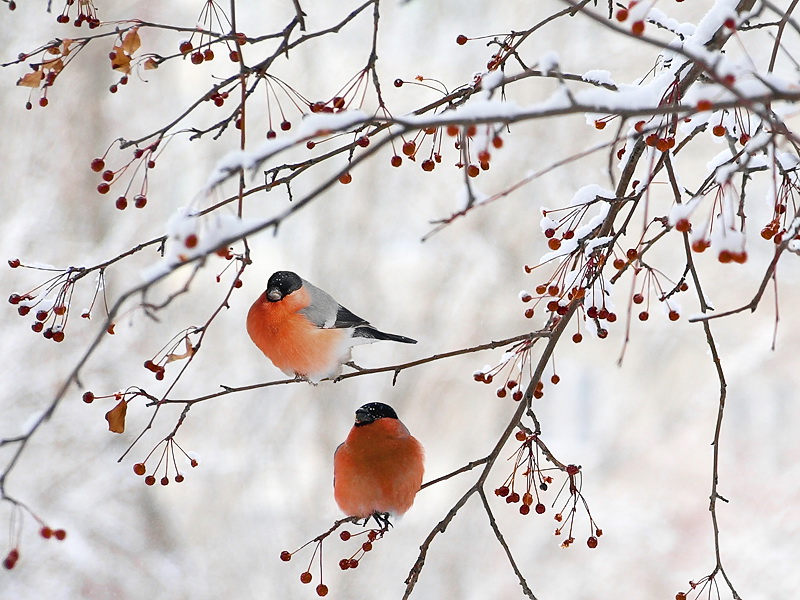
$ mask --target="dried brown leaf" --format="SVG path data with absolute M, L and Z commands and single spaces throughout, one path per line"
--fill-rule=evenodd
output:
M 141 45 L 141 41 L 138 32 L 138 28 L 133 28 L 123 38 L 121 46 L 125 52 L 129 55 L 134 54 L 138 50 Z
M 127 410 L 127 402 L 123 399 L 112 409 L 106 413 L 105 418 L 108 423 L 109 431 L 116 433 L 123 433 L 125 429 L 125 418 Z
M 149 58 L 144 61 L 143 66 L 144 70 L 153 70 L 158 68 L 158 63 L 155 59 L 151 58 Z
M 36 69 L 38 70 L 26 74 L 17 81 L 16 85 L 24 87 L 38 88 L 43 79 L 43 71 L 40 69 Z

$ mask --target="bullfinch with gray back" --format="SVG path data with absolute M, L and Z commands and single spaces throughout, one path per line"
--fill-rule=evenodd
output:
M 287 375 L 301 377 L 315 384 L 325 378 L 335 378 L 340 374 L 342 365 L 350 360 L 351 348 L 356 345 L 383 340 L 414 344 L 416 340 L 406 337 L 379 331 L 368 322 L 341 305 L 327 293 L 290 271 L 277 271 L 269 278 L 266 290 L 258 297 L 249 310 L 246 324 L 248 333 L 255 344 L 277 367 Z
M 424 451 L 422 445 L 412 436 L 391 407 L 383 403 L 376 402 L 363 405 L 356 411 L 354 424 L 347 438 L 337 449 L 334 455 L 334 497 L 341 510 L 349 516 L 364 518 L 375 517 L 377 521 L 388 525 L 388 515 L 402 516 L 412 505 L 415 497 L 421 486 L 424 470 Z

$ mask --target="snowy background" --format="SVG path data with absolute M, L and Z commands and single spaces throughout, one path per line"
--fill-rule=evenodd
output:
M 393 388 L 390 373 L 332 383 L 284 385 L 207 401 L 194 407 L 176 439 L 203 459 L 181 485 L 146 487 L 131 469 L 173 426 L 181 407 L 163 410 L 152 429 L 123 462 L 116 461 L 152 415 L 139 402 L 129 406 L 127 433 L 111 435 L 103 418 L 111 403 L 83 404 L 82 390 L 104 393 L 139 384 L 155 395 L 167 388 L 141 367 L 177 330 L 203 322 L 226 292 L 213 281 L 223 261 L 211 261 L 198 276 L 192 294 L 179 298 L 156 324 L 135 311 L 122 318 L 83 372 L 83 388 L 73 390 L 47 425 L 33 439 L 5 486 L 68 536 L 66 542 L 43 541 L 27 518 L 16 569 L 0 572 L 0 596 L 17 599 L 102 598 L 120 599 L 315 598 L 314 589 L 298 582 L 309 553 L 282 564 L 277 557 L 320 533 L 341 516 L 333 500 L 331 456 L 351 426 L 354 408 L 372 400 L 389 403 L 427 450 L 427 480 L 487 455 L 516 407 L 470 377 L 474 370 L 501 358 L 500 350 L 440 361 L 401 373 Z M 245 313 L 273 270 L 292 269 L 380 328 L 419 339 L 416 347 L 386 343 L 356 348 L 354 358 L 361 366 L 389 365 L 523 333 L 542 323 L 525 319 L 517 294 L 543 281 L 522 269 L 547 251 L 539 227 L 540 207 L 564 205 L 584 184 L 610 186 L 603 152 L 565 165 L 489 207 L 478 210 L 422 243 L 433 221 L 461 208 L 462 172 L 444 164 L 429 175 L 408 163 L 394 170 L 387 151 L 353 172 L 353 184 L 337 186 L 282 225 L 277 236 L 267 232 L 250 239 L 254 264 L 204 341 L 204 347 L 172 396 L 186 398 L 283 377 L 250 342 L 244 327 Z M 699 324 L 669 322 L 657 307 L 647 324 L 634 323 L 623 366 L 616 365 L 624 336 L 623 318 L 606 339 L 562 344 L 554 357 L 561 382 L 534 405 L 546 442 L 558 458 L 584 466 L 584 495 L 604 534 L 596 550 L 586 548 L 581 520 L 573 549 L 559 549 L 551 514 L 523 517 L 493 496 L 495 515 L 522 570 L 538 599 L 668 598 L 714 568 L 708 500 L 718 383 Z M 117 78 L 106 65 L 108 46 L 92 44 L 58 80 L 46 109 L 23 110 L 27 91 L 13 86 L 24 67 L 1 69 L 0 256 L 63 266 L 95 264 L 163 233 L 167 218 L 195 197 L 219 159 L 239 145 L 232 131 L 218 141 L 174 139 L 151 174 L 148 207 L 120 212 L 113 207 L 114 193 L 100 197 L 89 163 L 117 137 L 137 138 L 173 118 L 231 64 L 221 59 L 200 67 L 174 61 L 112 95 L 106 90 Z M 788 255 L 779 265 L 780 315 L 776 352 L 770 351 L 774 319 L 772 291 L 755 314 L 745 313 L 713 324 L 728 382 L 728 408 L 723 426 L 719 492 L 731 502 L 719 506 L 723 562 L 743 598 L 791 598 L 799 586 L 800 480 L 796 357 L 800 354 L 797 257 Z M 390 86 L 392 79 L 425 75 L 455 88 L 483 68 L 491 53 L 480 41 L 457 47 L 456 35 L 480 36 L 525 28 L 564 6 L 559 2 L 417 1 L 383 4 L 378 64 L 388 105 L 398 114 L 422 104 L 428 91 Z M 9 304 L 0 311 L 4 384 L 0 397 L 0 437 L 17 436 L 52 397 L 100 325 L 73 317 L 62 345 L 46 341 Z M 475 497 L 433 543 L 414 598 L 518 598 L 519 586 Z M 335 564 L 350 548 L 334 540 L 326 546 L 326 582 L 333 598 L 399 597 L 421 541 L 476 477 L 471 472 L 421 492 L 413 508 L 355 571 L 340 572 Z M 618 38 L 579 15 L 539 30 L 523 48 L 532 61 L 555 49 L 565 72 L 607 69 L 617 82 L 631 82 L 654 66 L 657 50 Z M 475 187 L 488 194 L 611 136 L 613 127 L 599 133 L 581 115 L 516 125 Z M 371 35 L 370 16 L 356 28 L 278 63 L 277 73 L 311 98 L 329 95 L 366 63 Z M 708 255 L 697 260 L 709 296 L 720 310 L 749 301 L 771 257 L 772 246 L 757 235 L 769 209 L 764 201 L 748 231 L 750 260 L 744 265 L 721 265 Z M 75 30 L 44 13 L 42 3 L 20 2 L 15 13 L 0 9 L 0 62 Z M 193 26 L 202 3 L 99 3 L 102 19 L 138 18 Z M 292 17 L 291 2 L 240 3 L 242 29 L 251 34 L 276 30 Z M 160 259 L 146 250 L 106 273 L 110 298 L 140 282 L 140 272 Z M 681 164 L 682 183 L 695 188 L 705 176 L 705 164 L 724 147 L 704 138 Z M 305 1 L 311 31 L 332 24 L 356 4 Z M 288 206 L 283 189 L 248 199 L 245 213 L 253 219 L 273 215 Z M 509 90 L 519 104 L 544 100 L 558 87 L 552 80 L 531 80 Z M 43 281 L 39 272 L 3 269 L 2 293 L 22 292 Z M 142 31 L 144 49 L 165 54 L 176 51 L 181 33 Z M 682 252 L 678 237 L 663 244 L 660 267 L 677 279 Z M 659 3 L 679 21 L 697 21 L 708 3 Z M 293 191 L 298 198 L 345 164 L 342 160 L 296 181 Z M 763 66 L 773 45 L 769 35 L 748 37 L 752 59 Z M 612 290 L 619 314 L 624 314 L 631 283 L 625 278 Z M 511 467 L 497 464 L 489 483 L 500 486 Z M 76 306 L 89 299 L 90 281 L 76 291 Z M 780 60 L 778 73 L 797 79 L 791 62 Z M 666 184 L 663 198 L 653 195 L 663 215 L 670 209 Z M 159 286 L 160 297 L 183 281 L 178 276 Z M 11 518 L 10 505 L 0 505 L 0 524 Z M 684 314 L 699 312 L 685 294 Z M 264 138 L 254 129 L 248 133 L 254 147 Z M 210 123 L 217 115 L 210 106 L 201 113 Z M 451 149 L 442 163 L 456 162 Z

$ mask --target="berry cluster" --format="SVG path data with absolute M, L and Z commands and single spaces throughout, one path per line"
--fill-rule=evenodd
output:
M 541 441 L 537 435 L 521 430 L 516 433 L 515 438 L 521 445 L 509 460 L 514 459 L 514 465 L 511 472 L 502 485 L 495 489 L 495 495 L 504 498 L 507 504 L 520 503 L 519 511 L 522 516 L 530 514 L 532 507 L 536 514 L 544 514 L 547 509 L 539 494 L 548 490 L 554 479 L 544 471 L 562 471 L 566 473 L 567 478 L 553 503 L 557 502 L 564 490 L 568 488 L 568 497 L 561 509 L 553 517 L 560 524 L 555 531 L 555 536 L 560 536 L 565 526 L 568 526 L 567 538 L 561 544 L 565 549 L 574 543 L 573 530 L 578 501 L 582 502 L 589 519 L 590 533 L 586 543 L 589 548 L 595 548 L 602 533 L 593 520 L 587 504 L 580 491 L 581 479 L 580 467 L 570 464 L 542 469 L 540 451 Z
M 689 221 L 688 216 L 676 223 L 676 230 L 688 232 L 691 243 L 691 247 L 694 252 L 701 253 L 712 246 L 716 247 L 718 260 L 722 263 L 746 263 L 748 256 L 745 247 L 744 221 L 739 219 L 737 212 L 740 203 L 738 193 L 731 182 L 720 184 L 715 184 L 705 191 L 703 195 L 708 196 L 713 192 L 713 201 L 711 207 L 711 213 L 715 217 L 706 219 L 702 226 L 696 227 Z
M 798 207 L 795 196 L 800 189 L 796 179 L 796 174 L 782 171 L 781 181 L 776 194 L 776 202 L 774 206 L 772 218 L 760 232 L 762 238 L 773 241 L 777 246 L 783 242 L 793 219 L 790 215 L 797 215 Z M 794 239 L 798 239 L 799 235 L 795 234 Z
M 89 29 L 94 29 L 100 26 L 101 22 L 97 16 L 97 10 L 92 1 L 93 0 L 66 0 L 64 7 L 61 13 L 55 18 L 58 23 L 66 24 L 70 22 L 70 13 L 72 6 L 77 3 L 78 7 L 78 13 L 73 23 L 74 27 L 81 27 L 84 22 L 88 25 Z
M 49 526 L 38 516 L 25 505 L 12 500 L 13 506 L 10 521 L 10 549 L 2 561 L 3 567 L 7 570 L 14 569 L 20 558 L 20 542 L 22 535 L 24 513 L 26 512 L 38 523 L 39 529 L 39 535 L 46 540 L 54 539 L 58 541 L 62 541 L 66 539 L 67 534 L 64 529 L 54 529 Z
M 494 383 L 494 379 L 508 367 L 504 382 L 495 391 L 497 398 L 505 398 L 509 393 L 515 402 L 521 401 L 524 396 L 525 379 L 531 380 L 533 374 L 530 354 L 534 344 L 538 338 L 531 340 L 525 340 L 516 344 L 503 354 L 500 361 L 494 366 L 487 365 L 473 373 L 474 380 L 488 385 Z M 540 399 L 544 394 L 544 383 L 539 379 L 534 387 L 533 398 Z M 551 383 L 555 385 L 560 382 L 560 377 L 554 372 L 550 379 Z M 519 373 L 519 378 L 512 378 L 513 373 Z
M 138 173 L 142 170 L 142 179 L 137 191 L 133 196 L 132 201 L 134 206 L 139 209 L 144 208 L 147 203 L 148 174 L 150 170 L 156 168 L 156 160 L 161 140 L 161 138 L 143 148 L 136 148 L 131 159 L 125 164 L 116 170 L 106 168 L 106 160 L 109 150 L 102 156 L 93 159 L 90 164 L 91 170 L 101 175 L 101 181 L 97 186 L 98 193 L 104 195 L 109 193 L 112 185 L 119 182 L 127 172 L 131 170 L 131 176 L 123 193 L 118 196 L 115 202 L 115 206 L 119 211 L 127 208 L 129 204 L 129 199 L 133 185 Z
M 338 564 L 340 569 L 344 571 L 357 568 L 366 553 L 372 551 L 374 544 L 386 534 L 391 526 L 388 520 L 388 515 L 377 513 L 369 518 L 374 518 L 379 525 L 379 528 L 366 528 L 366 520 L 361 531 L 353 533 L 345 529 L 339 533 L 339 539 L 343 542 L 348 542 L 352 539 L 367 538 L 359 544 L 350 556 L 341 558 Z M 301 584 L 310 584 L 314 578 L 311 571 L 313 563 L 317 558 L 319 574 L 318 578 L 320 582 L 315 589 L 317 595 L 324 598 L 328 593 L 329 589 L 323 582 L 323 573 L 322 550 L 323 542 L 344 523 L 357 523 L 358 519 L 349 517 L 335 522 L 329 530 L 304 544 L 292 553 L 287 550 L 281 552 L 280 559 L 285 562 L 291 561 L 293 556 L 308 546 L 314 543 L 314 549 L 307 568 L 300 575 Z
M 168 436 L 154 447 L 143 461 L 133 465 L 133 470 L 136 475 L 144 476 L 145 485 L 152 486 L 156 483 L 158 471 L 163 467 L 163 474 L 158 481 L 163 486 L 170 484 L 170 473 L 174 470 L 174 482 L 179 483 L 184 481 L 185 477 L 178 467 L 176 456 L 176 448 L 186 459 L 192 468 L 197 467 L 199 463 L 198 459 L 188 453 L 176 442 L 172 436 Z M 148 475 L 146 463 L 161 445 L 164 445 L 156 465 Z
M 213 43 L 224 42 L 227 48 L 229 58 L 231 62 L 239 62 L 241 58 L 237 45 L 242 47 L 247 41 L 247 36 L 242 33 L 236 33 L 231 36 L 214 36 L 210 34 L 215 28 L 222 32 L 231 32 L 233 27 L 224 9 L 215 0 L 207 0 L 204 4 L 198 17 L 198 24 L 197 31 L 192 33 L 190 38 L 179 43 L 179 52 L 185 56 L 189 55 L 192 63 L 196 65 L 211 61 L 215 58 L 215 53 L 211 47 Z M 196 34 L 199 39 L 196 47 L 193 41 Z
M 23 317 L 32 314 L 35 320 L 31 327 L 32 331 L 56 342 L 62 342 L 65 338 L 65 330 L 70 312 L 70 308 L 75 282 L 86 273 L 86 269 L 73 267 L 62 269 L 41 266 L 25 265 L 19 259 L 15 258 L 8 261 L 10 268 L 26 268 L 45 271 L 55 271 L 57 274 L 34 288 L 22 294 L 12 293 L 7 302 L 17 307 L 18 314 Z M 93 307 L 101 291 L 105 300 L 104 287 L 104 270 L 100 269 L 98 280 L 91 305 L 81 313 L 81 318 L 90 318 Z

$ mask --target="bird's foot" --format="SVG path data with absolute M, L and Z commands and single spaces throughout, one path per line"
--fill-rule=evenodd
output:
M 392 526 L 392 525 L 389 519 L 390 515 L 388 512 L 379 512 L 375 511 L 371 516 L 366 518 L 363 525 L 365 528 L 370 520 L 373 518 L 382 531 L 388 531 Z

